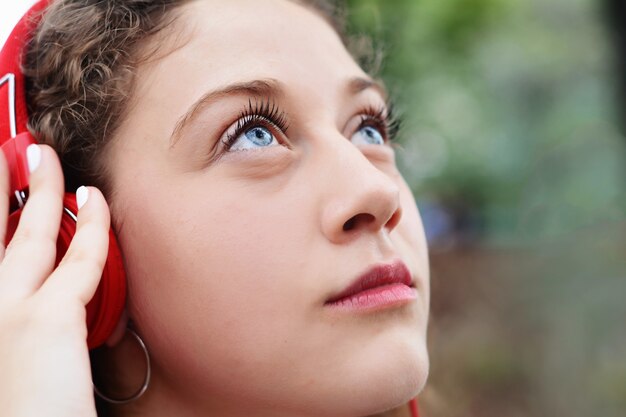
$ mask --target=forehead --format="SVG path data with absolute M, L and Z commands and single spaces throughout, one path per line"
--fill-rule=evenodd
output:
M 289 0 L 196 0 L 186 4 L 178 9 L 179 16 L 176 25 L 182 34 L 177 36 L 182 44 L 150 68 L 139 68 L 145 73 L 151 73 L 149 77 L 139 77 L 139 83 L 146 78 L 152 91 L 155 80 L 162 89 L 170 84 L 184 93 L 195 97 L 216 87 L 250 79 L 278 79 L 307 93 L 318 93 L 322 86 L 331 87 L 323 90 L 332 91 L 332 83 L 364 74 L 346 50 L 339 36 L 326 20 L 313 10 Z
M 197 0 L 186 4 L 181 8 L 183 25 L 193 31 L 191 46 L 207 47 L 213 53 L 225 52 L 229 48 L 232 55 L 243 52 L 265 54 L 269 57 L 277 53 L 295 53 L 303 49 L 305 53 L 327 52 L 345 52 L 339 36 L 326 20 L 313 8 L 304 6 L 293 0 Z

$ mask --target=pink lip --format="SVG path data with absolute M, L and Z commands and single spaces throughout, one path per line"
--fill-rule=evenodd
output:
M 339 310 L 376 310 L 407 303 L 416 298 L 416 291 L 413 287 L 410 271 L 402 261 L 396 261 L 389 264 L 376 265 L 361 275 L 346 288 L 326 301 L 325 305 Z

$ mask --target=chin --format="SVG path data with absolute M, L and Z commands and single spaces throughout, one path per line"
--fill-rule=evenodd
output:
M 372 416 L 405 405 L 422 391 L 427 379 L 429 371 L 429 359 L 425 344 L 422 340 L 419 344 L 397 344 L 386 349 L 378 348 L 376 353 L 366 349 L 363 355 L 357 355 L 349 362 L 349 368 L 344 368 L 340 375 L 336 375 L 332 392 L 327 392 L 329 401 L 325 403 L 329 408 L 325 410 L 320 410 L 320 415 L 337 417 L 348 416 Z
M 369 376 L 363 375 L 363 379 L 368 383 L 363 389 L 364 395 L 361 396 L 361 403 L 364 408 L 365 415 L 376 414 L 404 405 L 422 391 L 427 381 L 429 370 L 429 357 L 424 343 L 418 347 L 413 349 L 410 354 L 406 353 L 402 356 L 390 352 L 386 360 L 378 364 L 378 369 L 370 369 Z

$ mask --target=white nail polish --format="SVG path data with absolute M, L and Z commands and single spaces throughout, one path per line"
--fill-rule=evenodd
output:
M 79 209 L 81 209 L 87 201 L 88 197 L 88 191 L 87 187 L 83 186 L 81 186 L 77 189 L 76 194 L 76 200 L 78 208 Z
M 41 149 L 38 145 L 34 144 L 30 144 L 26 150 L 28 166 L 29 170 L 31 173 L 35 171 L 39 165 L 41 161 Z

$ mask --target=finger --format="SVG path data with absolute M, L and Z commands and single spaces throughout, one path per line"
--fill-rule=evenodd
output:
M 87 192 L 88 199 L 79 210 L 77 224 L 77 230 L 64 257 L 57 268 L 43 285 L 40 291 L 52 291 L 58 294 L 77 297 L 86 305 L 94 295 L 101 277 L 108 253 L 109 239 L 110 217 L 108 206 L 102 194 L 96 187 L 82 187 L 77 192 L 79 203 L 83 192 L 82 189 Z
M 4 258 L 0 270 L 0 280 L 4 281 L 3 286 L 7 287 L 7 280 L 11 292 L 23 295 L 33 294 L 53 269 L 56 256 L 56 245 L 62 211 L 62 203 L 64 188 L 62 170 L 57 156 L 53 149 L 46 145 L 30 145 L 27 151 L 31 173 L 29 180 L 29 195 L 14 236 L 6 249 Z
M 0 263 L 4 257 L 5 249 L 4 241 L 5 242 L 8 217 L 8 213 L 10 201 L 9 199 L 10 187 L 10 175 L 4 152 L 0 152 L 1 156 L 0 157 Z

